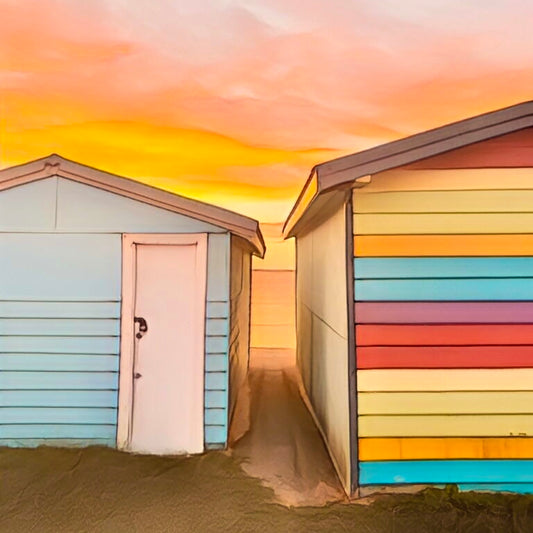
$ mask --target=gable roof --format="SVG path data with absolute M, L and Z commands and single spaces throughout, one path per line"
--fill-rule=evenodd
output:
M 323 195 L 334 190 L 363 185 L 356 183 L 358 179 L 366 178 L 370 175 L 404 165 L 475 143 L 510 133 L 533 126 L 533 101 L 528 101 L 516 105 L 449 124 L 366 150 L 319 164 L 314 167 L 285 223 L 284 234 L 286 238 L 294 236 L 303 220 L 311 216 L 324 202 Z
M 195 200 L 110 173 L 66 159 L 56 154 L 45 157 L 23 164 L 0 170 L 0 191 L 53 176 L 57 176 L 95 187 L 170 211 L 206 222 L 223 228 L 244 239 L 250 244 L 254 254 L 263 257 L 265 252 L 265 244 L 257 221 L 253 219 L 216 206 Z

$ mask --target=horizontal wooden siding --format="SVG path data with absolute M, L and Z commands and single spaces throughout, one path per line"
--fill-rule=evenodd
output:
M 533 481 L 527 473 L 533 458 L 533 206 L 533 190 L 506 190 L 492 186 L 485 190 L 453 190 L 435 186 L 436 174 L 425 171 L 404 171 L 409 185 L 405 191 L 398 187 L 391 193 L 381 186 L 378 175 L 369 188 L 354 192 L 355 308 L 358 379 L 358 412 L 360 484 L 364 486 L 412 483 L 456 483 L 466 489 L 479 487 L 526 492 Z M 425 174 L 430 176 L 428 190 L 423 190 Z M 476 184 L 479 170 L 470 170 Z

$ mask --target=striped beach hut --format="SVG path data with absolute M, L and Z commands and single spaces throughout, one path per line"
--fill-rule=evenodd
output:
M 245 376 L 248 364 L 251 254 L 264 256 L 264 243 L 256 221 L 220 208 L 192 200 L 53 155 L 0 171 L 0 445 L 17 446 L 102 444 L 136 452 L 161 454 L 194 453 L 225 447 L 236 396 Z
M 533 102 L 527 102 L 455 123 L 315 166 L 285 226 L 285 236 L 297 238 L 297 357 L 304 388 L 347 493 L 363 495 L 388 486 L 457 484 L 460 488 L 533 492 Z

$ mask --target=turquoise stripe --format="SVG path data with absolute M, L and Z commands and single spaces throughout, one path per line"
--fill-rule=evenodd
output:
M 45 445 L 51 446 L 74 447 L 101 446 L 116 447 L 116 437 L 110 438 L 85 438 L 81 439 L 67 438 L 20 438 L 0 439 L 0 446 L 15 447 L 35 447 Z
M 359 301 L 526 301 L 533 300 L 533 278 L 526 279 L 433 279 L 411 280 L 356 280 L 355 285 L 355 299 Z
M 0 420 L 2 425 L 7 424 L 116 424 L 117 420 L 117 410 L 110 408 L 68 408 L 54 407 L 50 408 L 44 407 L 2 407 L 0 410 Z
M 218 425 L 225 426 L 226 422 L 227 413 L 226 415 L 226 409 L 222 408 L 215 409 L 211 408 L 205 410 L 205 425 Z
M 226 384 L 227 386 L 226 377 L 226 372 L 207 372 L 205 375 L 205 390 L 221 390 L 226 391 Z
M 497 483 L 533 483 L 533 460 L 442 460 L 440 461 L 395 461 L 361 462 L 359 468 L 361 485 L 419 483 Z
M 356 279 L 409 278 L 476 278 L 533 277 L 533 257 L 433 257 L 415 258 L 410 257 L 406 258 L 354 258 L 354 271 Z
M 0 317 L 5 318 L 114 318 L 120 318 L 120 302 L 78 302 L 56 301 L 51 302 L 15 301 L 0 301 Z
M 229 332 L 229 320 L 225 318 L 220 319 L 208 318 L 206 321 L 206 335 L 211 336 L 227 336 Z
M 206 354 L 206 371 L 211 372 L 227 372 L 227 354 Z
M 220 390 L 205 390 L 205 404 L 206 408 L 226 408 L 227 404 L 227 396 L 226 391 Z
M 228 338 L 225 336 L 218 336 L 216 337 L 206 337 L 205 350 L 207 354 L 213 354 L 220 353 L 224 354 L 227 353 L 228 347 Z
M 117 407 L 118 401 L 118 391 L 108 390 L 5 390 L 0 390 L 0 407 L 32 407 L 37 406 L 48 407 Z
M 99 439 L 116 439 L 116 425 L 107 425 L 89 424 L 85 425 L 73 424 L 14 424 L 12 425 L 0 425 L 0 439 Z
M 33 353 L 98 354 L 119 354 L 119 349 L 120 341 L 119 337 L 98 337 L 92 336 L 82 337 L 70 336 L 72 337 L 60 336 L 0 336 L 0 352 L 5 353 L 21 352 L 26 353 Z
M 78 336 L 92 335 L 97 336 L 118 336 L 120 333 L 120 323 L 118 319 L 97 319 L 39 318 L 35 319 L 21 318 L 0 318 L 0 335 L 22 335 L 63 336 L 67 336 L 71 335 Z
M 229 302 L 207 302 L 206 318 L 225 318 L 229 317 Z
M 101 389 L 114 390 L 118 389 L 118 373 L 104 372 L 29 372 L 23 371 L 11 372 L 5 371 L 0 373 L 0 389 L 9 390 L 14 390 L 29 389 L 33 390 L 42 389 L 77 389 L 92 390 Z
M 215 444 L 215 443 L 226 444 L 226 439 L 227 431 L 225 426 L 207 425 L 205 427 L 205 432 L 204 439 L 206 443 Z
M 105 371 L 118 372 L 119 368 L 119 355 L 90 355 L 68 354 L 2 354 L 0 357 L 0 371 L 89 371 L 100 372 Z

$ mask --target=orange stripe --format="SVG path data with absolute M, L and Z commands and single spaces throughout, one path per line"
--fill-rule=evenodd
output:
M 533 234 L 520 234 L 492 235 L 409 235 L 355 236 L 354 241 L 354 251 L 356 256 L 361 257 L 453 256 L 524 256 L 533 255 Z
M 533 438 L 516 437 L 508 438 L 363 438 L 359 439 L 359 461 L 400 460 L 449 459 L 520 459 L 533 458 Z

